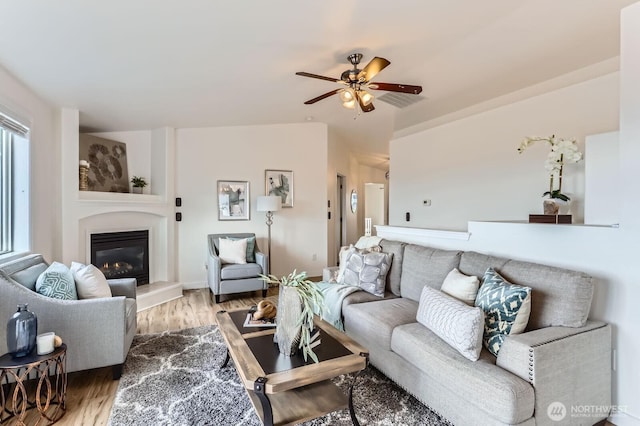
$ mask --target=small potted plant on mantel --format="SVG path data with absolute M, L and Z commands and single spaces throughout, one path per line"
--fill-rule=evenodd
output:
M 133 185 L 133 193 L 142 194 L 143 192 L 143 188 L 147 186 L 147 183 L 144 177 L 134 176 L 131 178 L 131 182 Z

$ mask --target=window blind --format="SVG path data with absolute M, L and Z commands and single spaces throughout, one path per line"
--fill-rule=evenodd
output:
M 0 127 L 5 129 L 22 137 L 26 137 L 29 132 L 29 128 L 25 126 L 19 122 L 4 114 L 0 112 Z

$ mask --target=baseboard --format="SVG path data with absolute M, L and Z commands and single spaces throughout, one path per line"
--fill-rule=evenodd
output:
M 610 416 L 608 419 L 609 422 L 617 426 L 640 426 L 640 419 L 629 414 L 624 412 L 619 412 Z
M 185 290 L 189 290 L 207 288 L 209 284 L 205 281 L 195 281 L 197 282 L 183 283 L 182 284 L 182 288 Z

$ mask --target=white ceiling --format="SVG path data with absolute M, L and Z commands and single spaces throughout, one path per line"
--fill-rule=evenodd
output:
M 53 105 L 78 108 L 83 130 L 104 131 L 151 129 L 161 127 L 201 127 L 304 122 L 308 119 L 328 123 L 331 133 L 352 147 L 367 164 L 384 167 L 389 140 L 401 114 L 409 114 L 424 121 L 619 55 L 619 9 L 637 0 L 393 0 L 316 1 L 276 0 L 265 1 L 177 0 L 2 0 L 0 7 L 0 64 Z M 377 76 L 376 81 L 422 85 L 427 99 L 402 110 L 377 100 L 375 111 L 354 118 L 353 111 L 342 108 L 336 95 L 308 107 L 303 102 L 337 87 L 334 83 L 294 75 L 297 70 L 334 77 L 350 67 L 345 57 L 352 52 L 364 53 L 363 65 L 375 56 L 387 58 L 392 64 Z

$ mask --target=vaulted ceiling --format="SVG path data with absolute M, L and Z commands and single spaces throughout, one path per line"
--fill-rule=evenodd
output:
M 364 162 L 376 166 L 388 154 L 388 143 L 395 128 L 424 121 L 619 55 L 619 10 L 636 0 L 394 0 L 315 1 L 125 0 L 99 1 L 73 0 L 3 0 L 0 6 L 0 64 L 53 105 L 78 108 L 83 129 L 97 131 L 153 129 L 160 127 L 204 127 L 304 122 L 308 120 L 328 123 L 332 133 L 362 156 Z M 336 77 L 350 67 L 345 57 L 352 52 L 364 53 L 363 65 L 376 55 L 392 61 L 374 80 L 422 85 L 424 99 L 402 110 L 376 99 L 374 112 L 358 115 L 342 107 L 336 95 L 308 107 L 303 102 L 337 87 L 335 83 L 295 76 L 296 70 Z

